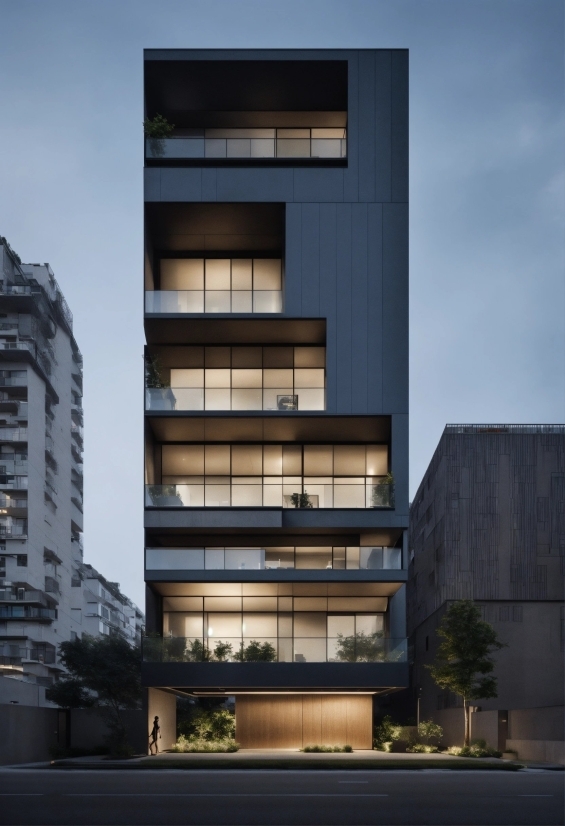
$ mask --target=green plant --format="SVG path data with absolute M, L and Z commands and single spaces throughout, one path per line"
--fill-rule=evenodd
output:
M 372 634 L 366 634 L 360 631 L 356 635 L 346 636 L 338 633 L 337 638 L 336 659 L 345 662 L 369 662 L 382 661 L 384 658 L 383 632 L 376 632 Z
M 390 752 L 393 741 L 400 740 L 404 731 L 404 727 L 398 724 L 394 724 L 390 715 L 386 715 L 378 726 L 375 726 L 374 733 L 373 747 L 378 750 Z
M 372 503 L 374 507 L 382 507 L 391 506 L 393 502 L 393 493 L 394 477 L 392 472 L 388 472 L 385 476 L 380 478 L 377 484 L 373 487 L 372 496 Z
M 174 124 L 169 123 L 167 119 L 159 114 L 156 114 L 153 119 L 146 118 L 143 123 L 144 133 L 147 137 L 155 139 L 162 139 L 170 137 L 174 129 Z
M 181 734 L 170 751 L 181 753 L 230 753 L 237 752 L 240 748 L 239 744 L 234 741 L 220 741 L 201 739 L 190 739 Z
M 490 624 L 482 620 L 480 611 L 471 600 L 460 600 L 449 605 L 437 633 L 444 639 L 438 649 L 435 663 L 427 666 L 437 685 L 462 697 L 463 701 L 465 726 L 464 745 L 469 747 L 469 700 L 492 698 L 497 697 L 497 678 L 491 675 L 494 668 L 494 662 L 490 655 L 493 651 L 506 647 L 498 639 L 495 631 Z
M 416 742 L 418 743 L 410 743 L 405 751 L 412 753 L 435 753 L 439 752 L 438 746 Z
M 179 724 L 178 729 L 180 734 L 190 741 L 211 741 L 215 742 L 234 741 L 235 737 L 235 716 L 226 708 L 207 709 L 196 705 L 192 710 L 190 715 Z
M 500 758 L 503 753 L 486 745 L 486 741 L 483 739 L 477 739 L 470 744 L 462 747 L 452 746 L 447 749 L 447 753 L 456 756 L 480 758 L 483 757 L 495 757 Z
M 341 746 L 337 745 L 333 746 L 319 745 L 307 745 L 300 751 L 307 753 L 349 753 L 353 752 L 352 746 L 348 745 Z
M 290 498 L 291 502 L 295 508 L 313 508 L 312 502 L 306 490 L 302 493 L 293 493 Z
M 224 662 L 228 660 L 232 653 L 232 643 L 225 643 L 219 640 L 214 649 L 213 659 L 218 662 Z
M 117 756 L 130 756 L 133 752 L 127 741 L 126 728 L 122 713 L 124 709 L 138 709 L 141 702 L 141 653 L 139 648 L 132 648 L 126 640 L 119 636 L 103 636 L 94 638 L 86 633 L 80 638 L 60 643 L 59 658 L 68 673 L 46 691 L 46 698 L 62 707 L 95 707 L 105 719 L 109 729 L 108 747 L 111 754 Z
M 234 654 L 234 660 L 241 662 L 259 661 L 268 662 L 274 662 L 277 658 L 277 652 L 273 645 L 267 641 L 262 644 L 255 640 L 251 640 L 247 647 L 241 642 L 239 651 Z
M 145 384 L 147 388 L 163 388 L 171 386 L 162 380 L 162 367 L 159 360 L 156 356 L 151 357 L 147 356 L 145 360 Z

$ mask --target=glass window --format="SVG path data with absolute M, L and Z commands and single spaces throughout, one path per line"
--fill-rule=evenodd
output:
M 231 449 L 232 451 L 232 476 L 262 476 L 263 471 L 262 466 L 262 445 L 233 445 Z
M 256 390 L 242 389 L 234 389 L 231 394 L 232 404 L 232 410 L 262 410 L 262 392 L 260 389 Z
M 383 630 L 383 614 L 373 615 L 357 615 L 356 617 L 356 633 L 370 635 L 384 631 Z
M 338 445 L 334 447 L 334 472 L 336 476 L 365 476 L 365 468 L 366 464 L 365 457 L 365 445 Z
M 252 259 L 232 259 L 232 290 L 237 291 L 252 291 Z
M 156 570 L 200 570 L 204 569 L 204 549 L 167 549 L 163 548 L 151 549 L 146 549 L 146 568 Z
M 320 445 L 304 445 L 304 474 L 315 476 L 327 475 L 331 476 L 333 473 L 333 453 L 332 446 Z
M 296 390 L 296 393 L 298 401 L 298 410 L 325 410 L 325 390 L 321 388 L 319 389 L 307 389 L 301 388 Z
M 174 476 L 188 475 L 195 476 L 204 474 L 204 445 L 163 445 L 162 450 L 162 466 L 163 474 Z
M 231 394 L 229 389 L 211 389 L 205 391 L 205 408 L 208 410 L 231 410 Z
M 250 139 L 240 138 L 227 138 L 227 157 L 238 158 L 247 158 L 251 156 L 251 143 Z
M 296 547 L 296 569 L 332 569 L 332 547 Z
M 165 291 L 172 290 L 191 290 L 200 291 L 204 289 L 204 263 L 203 259 L 190 259 L 161 259 L 160 265 L 161 281 L 161 290 Z
M 366 449 L 367 458 L 366 461 L 366 475 L 373 476 L 385 476 L 388 471 L 388 449 L 386 445 L 368 445 Z
M 206 291 L 205 296 L 205 313 L 231 313 L 231 304 L 230 299 L 231 295 L 230 291 Z
M 258 258 L 253 260 L 253 289 L 256 291 L 281 291 L 281 259 L 262 259 Z
M 359 567 L 362 569 L 383 569 L 383 549 L 379 547 L 374 548 L 362 547 L 360 550 L 360 558 Z
M 360 547 L 346 547 L 346 565 L 347 569 L 359 569 L 360 561 Z
M 226 570 L 263 570 L 265 567 L 265 551 L 262 549 L 225 549 L 225 566 Z
M 232 488 L 232 506 L 237 507 L 263 507 L 263 490 L 261 484 L 237 484 L 238 480 L 234 478 Z
M 277 157 L 310 157 L 310 138 L 280 138 L 281 131 L 290 131 L 288 130 L 278 130 L 277 145 Z
M 294 347 L 294 364 L 295 368 L 325 368 L 325 347 Z
M 232 313 L 249 313 L 253 312 L 252 291 L 240 291 L 238 292 L 233 292 L 231 302 L 232 310 L 231 308 Z
M 294 363 L 294 352 L 292 347 L 265 347 L 263 350 L 263 366 L 266 368 L 292 368 Z
M 232 369 L 232 387 L 237 388 L 262 388 L 262 369 Z
M 230 445 L 205 445 L 205 475 L 211 475 L 230 476 Z
M 207 368 L 205 371 L 205 388 L 229 388 L 230 386 L 231 371 L 227 368 L 221 369 L 211 369 Z
M 241 637 L 242 633 L 242 615 L 239 613 L 217 613 L 216 612 L 208 614 L 207 632 L 207 637 L 219 639 L 223 637 Z M 237 602 L 239 605 L 239 610 L 241 610 L 241 600 L 237 599 L 208 597 L 205 599 L 206 605 L 221 602 Z
M 265 475 L 282 476 L 282 445 L 263 445 L 263 458 L 264 466 L 263 471 Z
M 274 547 L 274 548 L 265 548 L 265 567 L 268 569 L 290 569 L 294 568 L 294 547 Z M 287 610 L 286 608 L 282 608 L 279 604 L 279 610 Z
M 280 481 L 277 481 L 276 477 L 264 477 L 263 496 L 263 506 L 268 507 L 282 507 L 282 485 Z
M 333 569 L 345 569 L 345 547 L 333 547 Z
M 283 445 L 283 474 L 286 476 L 298 476 L 302 474 L 302 451 L 300 446 L 296 445 Z
M 230 501 L 230 490 L 229 479 L 223 484 L 216 483 L 208 484 L 208 480 L 207 478 L 205 488 L 205 507 L 229 507 L 234 503 Z
M 294 383 L 296 388 L 323 388 L 325 385 L 324 369 L 319 368 L 301 369 L 294 369 Z
M 199 368 L 180 369 L 172 368 L 170 372 L 171 378 L 171 387 L 176 388 L 200 388 L 204 387 L 204 370 Z
M 299 637 L 303 638 L 326 637 L 326 616 L 325 612 L 310 612 L 306 613 L 298 612 L 294 612 L 294 634 L 295 638 Z
M 207 548 L 205 552 L 205 568 L 208 570 L 224 570 L 224 549 L 220 548 Z
M 231 349 L 232 363 L 232 367 L 237 369 L 248 368 L 262 368 L 262 347 L 234 347 Z
M 225 138 L 205 138 L 205 156 L 217 158 L 226 157 L 227 147 L 227 142 Z
M 282 312 L 282 293 L 279 291 L 253 291 L 253 313 L 278 313 Z
M 181 388 L 175 387 L 173 393 L 174 401 L 174 405 L 172 409 L 181 410 L 204 410 L 204 392 L 203 388 Z
M 260 638 L 271 637 L 276 639 L 277 635 L 277 613 L 257 613 L 245 612 L 243 615 L 243 636 L 249 638 Z
M 274 148 L 274 139 L 266 139 L 261 138 L 257 139 L 251 139 L 251 157 L 259 158 L 270 157 L 274 157 L 275 153 Z
M 340 479 L 334 481 L 334 508 L 365 508 L 365 486 L 362 480 L 344 480 Z M 341 485 L 340 482 L 347 482 Z
M 327 617 L 327 629 L 328 637 L 333 638 L 337 638 L 338 634 L 345 636 L 352 636 L 355 632 L 355 618 L 353 615 L 331 616 L 331 615 Z

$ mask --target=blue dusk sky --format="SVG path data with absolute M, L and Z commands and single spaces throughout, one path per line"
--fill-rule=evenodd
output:
M 562 0 L 149 0 L 0 0 L 0 231 L 25 262 L 49 262 L 73 311 L 75 336 L 84 355 L 85 465 L 85 558 L 143 606 L 142 455 L 142 59 L 142 48 L 410 48 L 410 139 L 411 497 L 415 491 L 446 423 L 481 422 L 550 423 L 565 420 L 564 137 L 564 16 Z

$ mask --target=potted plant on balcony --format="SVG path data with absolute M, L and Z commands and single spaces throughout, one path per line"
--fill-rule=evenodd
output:
M 170 137 L 174 129 L 174 124 L 169 123 L 167 119 L 157 113 L 153 119 L 146 118 L 143 124 L 144 133 L 148 140 L 148 145 L 150 157 L 159 158 L 164 155 L 165 147 L 164 140 Z
M 183 507 L 183 501 L 174 484 L 167 484 L 165 485 L 152 485 L 148 486 L 148 493 L 151 504 L 156 507 Z
M 159 360 L 156 356 L 152 357 L 147 356 L 145 359 L 145 385 L 148 392 L 146 403 L 147 409 L 165 410 L 174 410 L 176 401 L 174 394 L 169 384 L 162 377 L 163 372 Z
M 377 484 L 373 486 L 372 495 L 372 507 L 393 507 L 394 503 L 394 478 L 392 472 L 389 471 L 385 476 L 380 478 Z
M 296 508 L 313 508 L 313 504 L 309 495 L 306 490 L 302 493 L 293 493 L 290 498 L 291 504 Z

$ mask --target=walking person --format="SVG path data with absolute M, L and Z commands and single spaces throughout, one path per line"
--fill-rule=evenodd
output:
M 159 724 L 159 717 L 155 716 L 152 729 L 149 736 L 149 751 L 150 755 L 159 754 L 158 739 L 161 739 L 161 728 Z M 153 752 L 153 745 L 155 748 L 155 752 Z

